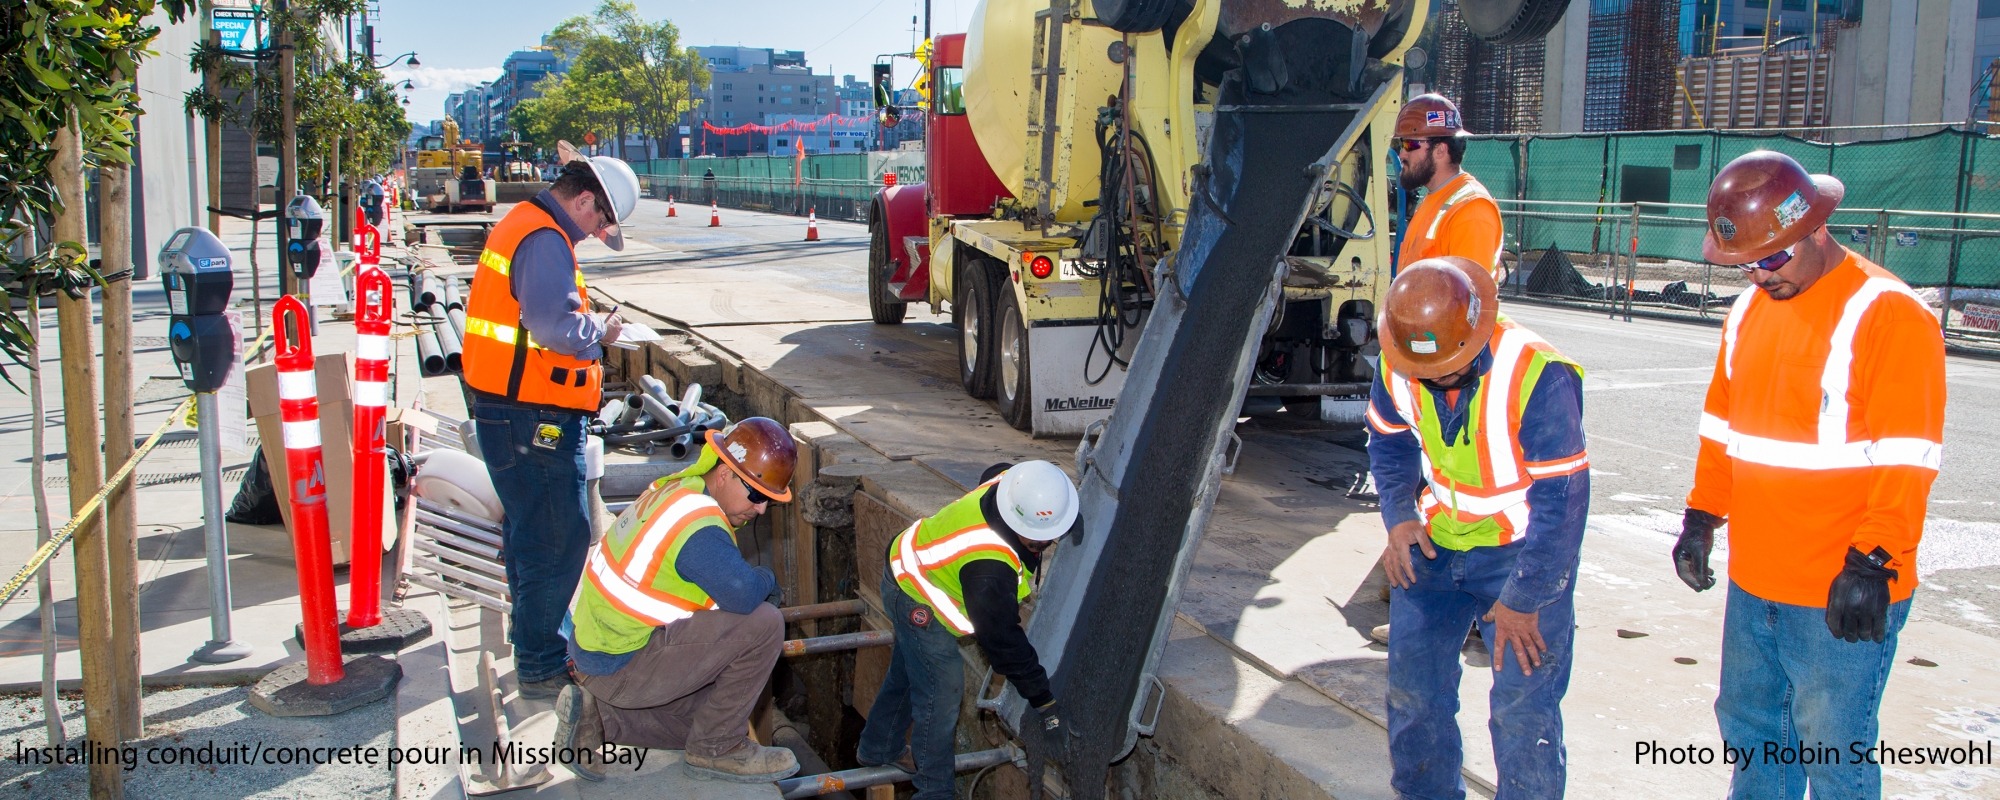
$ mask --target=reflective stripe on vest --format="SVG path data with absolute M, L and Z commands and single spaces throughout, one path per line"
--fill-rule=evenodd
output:
M 575 244 L 547 210 L 533 201 L 518 204 L 493 230 L 480 257 L 465 312 L 464 380 L 474 390 L 527 404 L 588 412 L 596 410 L 601 399 L 601 367 L 596 361 L 576 358 L 545 348 L 528 335 L 521 321 L 521 307 L 511 285 L 511 266 L 519 245 L 527 236 L 544 229 L 560 232 L 571 245 Z M 585 310 L 590 306 L 589 293 L 580 269 L 571 265 L 577 289 Z
M 1879 299 L 1898 293 L 1920 303 L 1914 292 L 1900 281 L 1870 276 L 1844 305 L 1820 379 L 1822 397 L 1815 442 L 1798 442 L 1757 436 L 1733 430 L 1728 421 L 1705 412 L 1698 426 L 1699 435 L 1723 445 L 1729 457 L 1768 466 L 1818 471 L 1876 466 L 1912 466 L 1937 471 L 1941 465 L 1941 443 L 1915 438 L 1894 438 L 1848 441 L 1851 406 L 1847 397 L 1852 375 L 1855 338 L 1862 318 Z M 1738 331 L 1751 306 L 1760 301 L 1761 289 L 1742 291 L 1725 321 L 1723 366 L 1726 378 L 1732 378 Z
M 986 524 L 979 506 L 982 495 L 999 481 L 997 477 L 943 508 L 938 514 L 910 526 L 893 540 L 889 554 L 890 570 L 905 593 L 928 606 L 953 634 L 963 636 L 976 632 L 965 605 L 959 573 L 967 564 L 984 559 L 999 560 L 1013 569 L 1017 578 L 1017 601 L 1025 601 L 1031 593 L 1031 577 L 1012 546 Z
M 1588 468 L 1586 454 L 1546 462 L 1527 462 L 1518 440 L 1522 412 L 1543 369 L 1552 362 L 1575 365 L 1538 336 L 1502 317 L 1488 343 L 1493 360 L 1475 395 L 1461 436 L 1472 438 L 1469 447 L 1444 441 L 1431 394 L 1421 382 L 1392 374 L 1384 380 L 1395 409 L 1416 430 L 1421 444 L 1420 459 L 1426 480 L 1417 500 L 1438 543 L 1452 549 L 1505 544 L 1527 535 L 1530 510 L 1527 493 L 1536 479 L 1566 475 Z
M 674 564 L 690 533 L 713 524 L 729 530 L 724 514 L 714 500 L 701 492 L 702 480 L 695 478 L 658 488 L 635 503 L 636 513 L 624 514 L 591 551 L 586 572 L 588 590 L 595 591 L 614 608 L 646 626 L 655 627 L 690 617 L 694 611 L 716 608 L 714 601 L 698 586 L 678 575 Z

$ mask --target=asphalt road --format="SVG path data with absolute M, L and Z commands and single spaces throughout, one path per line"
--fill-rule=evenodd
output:
M 1593 467 L 1593 512 L 1664 532 L 1675 532 L 1693 479 L 1697 419 L 1720 339 L 1718 326 L 1673 321 L 1608 319 L 1605 314 L 1508 301 L 1505 311 L 1586 366 L 1586 427 Z M 2000 490 L 2000 447 L 1993 444 L 2000 421 L 2000 363 L 1952 356 L 1947 363 L 1948 397 L 1944 467 L 1934 486 L 1919 567 L 1924 583 L 1913 612 L 2000 639 Z M 725 210 L 726 228 L 705 228 L 707 210 L 684 204 L 677 219 L 665 219 L 665 203 L 645 199 L 625 229 L 628 239 L 646 244 L 618 256 L 599 250 L 604 262 L 592 267 L 609 271 L 715 269 L 754 264 L 791 277 L 773 290 L 793 289 L 865 304 L 866 229 L 863 225 L 821 220 L 820 242 L 803 243 L 804 220 L 794 217 Z M 917 303 L 910 308 L 912 320 L 941 321 Z

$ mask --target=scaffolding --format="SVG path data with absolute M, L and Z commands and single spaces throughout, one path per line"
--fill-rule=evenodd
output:
M 1675 0 L 1592 0 L 1588 34 L 1584 112 L 1584 131 L 1647 130 L 1669 127 L 1676 104 L 1680 4 Z
M 1495 46 L 1472 35 L 1460 15 L 1457 3 L 1446 3 L 1444 12 L 1437 20 L 1437 80 L 1435 91 L 1453 99 L 1460 107 L 1464 125 L 1471 132 L 1500 134 L 1535 132 L 1541 130 L 1546 49 L 1543 40 L 1508 46 Z

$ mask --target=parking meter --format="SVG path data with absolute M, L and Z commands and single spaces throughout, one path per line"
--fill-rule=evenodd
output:
M 286 259 L 294 274 L 301 280 L 311 279 L 319 267 L 323 256 L 319 242 L 326 220 L 325 210 L 309 195 L 301 195 L 292 199 L 285 210 L 290 233 Z
M 225 314 L 233 284 L 230 252 L 220 240 L 205 229 L 190 226 L 176 231 L 158 253 L 158 262 L 169 303 L 170 317 L 169 345 L 185 384 L 194 392 L 213 392 L 223 385 L 236 361 L 236 340 Z

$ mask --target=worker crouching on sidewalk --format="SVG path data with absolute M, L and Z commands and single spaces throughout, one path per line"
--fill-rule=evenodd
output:
M 964 667 L 958 637 L 973 636 L 995 671 L 1006 677 L 1036 712 L 1033 719 L 1044 735 L 1059 739 L 1067 734 L 1038 654 L 1019 624 L 1019 606 L 1029 598 L 1042 551 L 1071 528 L 1079 511 L 1077 490 L 1060 468 L 1046 461 L 1029 461 L 999 470 L 989 469 L 980 486 L 931 517 L 918 522 L 893 539 L 880 589 L 884 610 L 894 623 L 894 649 L 889 670 L 872 706 L 857 749 L 857 761 L 866 766 L 894 764 L 913 774 L 917 800 L 947 800 L 955 796 L 954 743 L 964 685 Z
M 1713 264 L 1740 266 L 1750 283 L 1727 315 L 1720 351 L 1702 414 L 1696 477 L 1673 558 L 1679 577 L 1697 592 L 1715 585 L 1709 559 L 1715 528 L 1728 523 L 1730 548 L 1720 690 L 1715 709 L 1724 743 L 1748 752 L 1827 745 L 1845 753 L 1853 743 L 1877 743 L 1879 706 L 1918 579 L 1916 566 L 1929 492 L 1941 464 L 1946 391 L 1943 345 L 1937 319 L 1902 280 L 1837 243 L 1824 225 L 1845 194 L 1833 176 L 1810 175 L 1788 155 L 1756 150 L 1728 163 L 1709 189 L 1704 255 Z M 1809 789 L 1815 798 L 1875 798 L 1881 795 L 1880 766 L 1860 758 L 1803 764 L 1756 758 L 1737 764 L 1730 795 L 1737 798 L 1799 798 Z
M 556 746 L 596 752 L 606 743 L 686 751 L 684 767 L 692 777 L 752 782 L 778 781 L 795 773 L 799 765 L 790 750 L 762 746 L 746 737 L 748 718 L 782 649 L 784 625 L 779 610 L 768 601 L 778 588 L 771 571 L 744 562 L 733 532 L 765 512 L 770 502 L 788 502 L 797 446 L 781 425 L 765 417 L 744 419 L 720 436 L 712 430 L 694 466 L 660 480 L 624 512 L 591 552 L 583 580 L 562 627 L 578 683 L 564 688 L 557 702 Z M 565 762 L 580 778 L 603 779 L 595 759 L 581 753 L 575 764 Z
M 1388 717 L 1393 790 L 1406 798 L 1463 798 L 1462 741 L 1456 720 L 1461 674 L 1459 655 L 1468 627 L 1477 621 L 1492 654 L 1491 722 L 1500 800 L 1560 797 L 1566 782 L 1561 703 L 1571 674 L 1574 578 L 1588 509 L 1589 485 L 1582 421 L 1581 368 L 1536 335 L 1497 314 L 1495 283 L 1483 267 L 1465 258 L 1446 257 L 1419 261 L 1404 269 L 1388 290 L 1378 324 L 1384 368 L 1371 393 L 1369 454 L 1389 541 L 1383 561 L 1393 588 L 1388 667 Z

